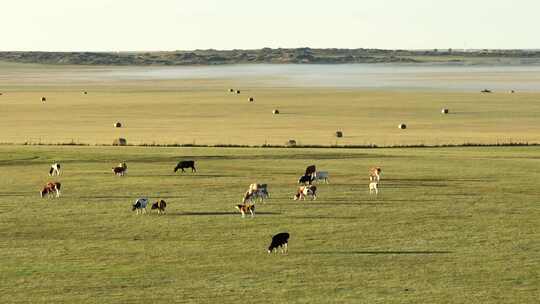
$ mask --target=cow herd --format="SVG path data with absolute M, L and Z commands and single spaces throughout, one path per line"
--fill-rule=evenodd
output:
M 321 181 L 327 184 L 329 183 L 329 175 L 328 171 L 317 171 L 315 164 L 311 165 L 306 168 L 304 173 L 298 180 L 299 187 L 293 197 L 293 200 L 306 200 L 306 198 L 317 199 L 317 186 L 312 183 Z M 248 190 L 244 193 L 241 204 L 234 206 L 241 214 L 243 219 L 247 213 L 254 217 L 256 203 L 264 203 L 270 196 L 267 184 L 262 184 L 254 183 L 249 185 Z M 290 236 L 288 233 L 280 233 L 272 237 L 272 242 L 268 249 L 268 253 L 281 249 L 282 253 L 288 252 L 288 240 Z M 382 171 L 380 167 L 374 167 L 369 170 L 369 194 L 373 193 L 378 194 L 378 185 L 380 181 Z M 60 197 L 61 182 L 51 181 L 44 186 L 40 192 L 41 197 Z M 132 206 L 132 210 L 139 214 L 146 214 L 150 200 L 146 197 L 142 197 L 137 199 Z M 174 173 L 178 171 L 185 172 L 185 169 L 191 169 L 192 172 L 197 172 L 195 166 L 195 161 L 191 160 L 186 160 L 178 162 L 174 169 Z M 157 210 L 157 214 L 165 214 L 167 203 L 161 199 L 151 204 L 151 210 Z M 112 168 L 112 172 L 117 176 L 124 176 L 127 172 L 127 164 L 123 162 Z M 49 176 L 61 176 L 61 165 L 58 163 L 53 163 L 49 170 Z

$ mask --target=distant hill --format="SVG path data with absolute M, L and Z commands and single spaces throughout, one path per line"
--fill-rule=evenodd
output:
M 346 49 L 315 49 L 307 48 L 285 49 L 276 49 L 265 48 L 254 50 L 205 50 L 162 52 L 0 52 L 0 61 L 27 63 L 72 65 L 197 65 L 247 64 L 254 63 L 293 64 L 333 64 L 356 63 L 426 63 L 461 64 L 483 64 L 536 65 L 540 64 L 540 50 L 532 50 L 416 50 Z

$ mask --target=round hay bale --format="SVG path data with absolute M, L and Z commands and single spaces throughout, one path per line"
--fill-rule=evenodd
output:
M 2 94 L 4 93 L 0 92 L 0 96 L 4 95 Z
M 83 94 L 86 95 L 89 93 L 86 91 L 84 91 Z
M 398 128 L 401 129 L 406 129 L 407 127 L 407 125 L 403 123 L 402 123 L 398 125 Z
M 296 140 L 292 139 L 289 139 L 286 144 L 287 146 L 292 147 L 297 145 L 297 144 Z
M 115 138 L 113 142 L 113 146 L 126 146 L 127 144 L 127 140 L 124 138 Z
M 511 90 L 510 93 L 513 94 L 515 93 L 515 90 Z M 1 95 L 1 94 L 0 93 L 0 95 Z
M 230 88 L 232 89 L 229 89 L 229 92 L 232 93 L 234 92 L 234 89 Z
M 254 102 L 254 98 L 253 97 L 249 97 L 249 102 Z
M 122 126 L 122 123 L 118 122 L 117 121 L 114 125 L 114 127 L 119 128 L 123 127 Z
M 42 97 L 41 100 L 43 102 L 45 102 L 46 101 L 46 97 Z
M 336 130 L 335 135 L 337 138 L 342 138 L 343 136 L 343 132 L 341 131 L 337 131 Z
M 241 94 L 241 92 L 242 91 L 238 90 L 237 89 L 236 94 Z
M 278 109 L 274 109 L 272 112 L 272 114 L 274 114 L 275 115 L 280 114 L 280 113 Z
M 443 108 L 442 110 L 441 108 L 441 113 L 444 114 L 448 114 L 449 113 L 449 109 L 445 108 Z

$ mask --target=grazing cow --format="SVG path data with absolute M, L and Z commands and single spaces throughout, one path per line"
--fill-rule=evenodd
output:
M 301 186 L 297 191 L 297 192 L 293 198 L 295 200 L 306 200 L 307 195 L 308 196 L 311 196 L 313 201 L 317 199 L 316 190 L 317 190 L 316 186 L 312 185 L 308 185 L 306 186 Z
M 174 172 L 177 172 L 179 168 L 180 170 L 181 168 L 182 172 L 185 172 L 184 168 L 191 168 L 192 170 L 192 172 L 196 172 L 195 163 L 195 161 L 191 160 L 187 161 L 180 161 L 177 165 L 174 170 Z
M 248 203 L 248 202 L 253 204 L 258 201 L 262 203 L 264 203 L 265 199 L 269 199 L 269 194 L 266 188 L 260 188 L 262 189 L 254 190 L 255 191 L 250 190 L 246 191 L 246 192 L 243 197 L 242 202 L 244 204 Z
M 248 191 L 245 194 L 243 199 L 243 203 L 249 202 L 254 203 L 257 199 L 261 202 L 264 202 L 264 200 L 269 198 L 269 195 L 268 188 L 267 184 L 251 184 Z
M 282 253 L 288 253 L 288 242 L 290 235 L 289 233 L 280 233 L 273 236 L 272 239 L 270 246 L 268 248 L 268 253 L 270 253 L 274 251 L 276 248 L 275 252 L 277 253 L 277 249 L 280 248 Z
M 136 214 L 143 213 L 147 213 L 147 210 L 146 210 L 148 203 L 148 199 L 146 198 L 140 198 L 136 200 L 136 201 L 132 206 L 132 211 L 136 211 Z
M 326 171 L 317 171 L 316 173 L 315 171 L 314 179 L 315 181 L 322 180 L 327 184 L 329 183 L 329 173 Z
M 59 163 L 55 163 L 50 166 L 49 176 L 51 176 L 60 175 L 61 171 L 61 167 Z
M 304 176 L 313 176 L 316 172 L 316 167 L 315 165 L 311 165 L 307 167 L 305 172 Z
M 46 195 L 50 196 L 56 194 L 56 197 L 59 197 L 61 193 L 60 194 L 61 183 L 57 182 L 48 182 L 43 188 L 40 193 L 40 194 L 42 198 Z
M 378 194 L 378 182 L 376 181 L 371 181 L 369 184 L 369 193 L 371 194 L 373 193 Z
M 119 163 L 117 167 L 119 167 L 123 168 L 125 173 L 127 173 L 127 168 L 128 170 L 127 164 L 124 162 L 120 163 Z
M 126 174 L 126 169 L 122 167 L 113 167 L 112 170 L 113 173 L 118 176 L 124 176 L 125 172 Z
M 165 214 L 165 209 L 167 205 L 165 201 L 164 200 L 160 200 L 152 204 L 151 209 L 152 210 L 158 209 L 157 210 L 158 214 Z
M 250 204 L 244 203 L 245 204 L 236 205 L 235 208 L 239 210 L 242 215 L 242 218 L 244 218 L 246 213 L 249 212 L 250 212 L 252 218 L 254 216 L 255 212 L 255 206 L 254 204 Z
M 310 175 L 303 175 L 305 176 L 301 176 L 298 181 L 298 184 L 307 184 L 311 185 L 314 179 L 314 177 Z
M 379 182 L 382 171 L 380 167 L 374 167 L 369 169 L 369 177 L 370 181 L 375 181 Z

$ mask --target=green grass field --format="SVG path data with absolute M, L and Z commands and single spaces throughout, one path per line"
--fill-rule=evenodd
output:
M 1 181 L 0 202 L 0 303 L 7 303 L 323 303 L 534 303 L 538 301 L 540 260 L 538 190 L 540 160 L 538 147 L 387 149 L 249 149 L 109 147 L 40 147 L 4 146 L 0 148 Z M 297 178 L 306 166 L 312 163 L 330 172 L 330 185 L 319 185 L 318 201 L 295 202 L 291 200 Z M 256 217 L 242 219 L 233 208 L 251 182 L 267 182 L 272 200 L 258 205 Z M 64 174 L 57 179 L 63 183 L 63 196 L 58 199 L 40 199 L 38 190 L 48 179 L 48 167 L 54 160 L 64 164 Z M 168 215 L 136 215 L 129 209 L 132 202 L 141 195 L 168 201 Z M 265 251 L 271 235 L 283 231 L 291 232 L 289 255 L 268 255 Z M 381 191 L 377 197 L 369 195 L 367 189 L 367 169 L 376 164 L 383 168 Z M 197 160 L 199 173 L 174 174 L 172 170 L 179 159 Z M 128 163 L 129 171 L 126 177 L 114 177 L 109 169 L 123 159 Z
M 125 137 L 129 144 L 283 145 L 289 138 L 306 145 L 434 145 L 470 143 L 491 144 L 515 142 L 540 143 L 539 93 L 487 94 L 459 92 L 288 87 L 272 87 L 266 78 L 177 79 L 167 80 L 103 80 L 91 73 L 109 68 L 24 65 L 0 62 L 0 156 L 1 180 L 0 201 L 0 303 L 482 303 L 537 303 L 540 296 L 540 211 L 539 204 L 540 147 L 395 148 L 375 149 L 308 149 L 108 147 L 116 137 Z M 293 202 L 297 179 L 311 163 L 330 174 L 330 185 L 320 185 L 318 201 Z M 250 183 L 269 183 L 270 201 L 257 205 L 256 217 L 242 219 L 235 208 Z M 168 201 L 167 215 L 135 215 L 130 206 L 140 195 Z M 286 231 L 291 234 L 289 255 L 267 255 L 271 235 Z M 380 195 L 371 197 L 368 192 L 368 169 L 374 165 L 384 168 Z M 58 199 L 41 199 L 38 190 L 49 180 L 61 181 L 64 194 Z M 196 159 L 198 173 L 173 174 L 174 165 L 181 159 Z M 124 177 L 114 177 L 110 167 L 126 160 L 130 172 Z M 57 179 L 47 175 L 50 164 L 60 161 L 65 173 Z M 534 82 L 536 74 L 503 74 Z M 90 146 L 19 145 L 69 143 L 84 143 Z M 242 95 L 228 94 L 229 88 L 242 88 Z M 334 131 L 343 130 L 345 137 L 337 141 Z M 504 83 L 501 75 L 483 75 Z M 112 128 L 116 120 L 124 123 L 124 128 Z M 399 122 L 408 124 L 406 131 L 397 129 Z M 444 106 L 450 109 L 449 116 L 439 113 Z M 276 107 L 283 114 L 271 115 Z

